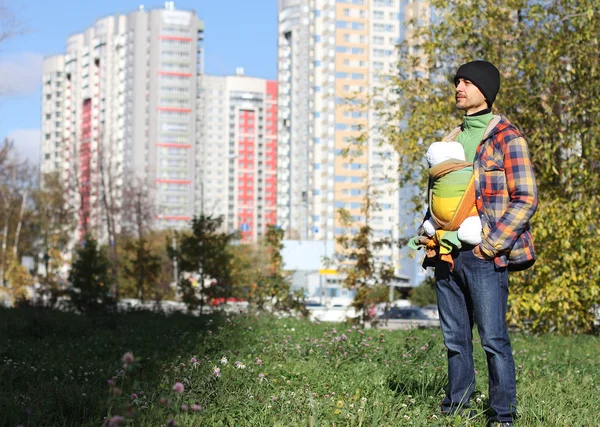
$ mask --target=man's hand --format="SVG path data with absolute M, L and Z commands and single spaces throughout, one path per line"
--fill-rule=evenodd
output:
M 478 258 L 482 260 L 489 260 L 493 258 L 491 257 L 490 257 L 485 254 L 481 251 L 480 245 L 478 245 L 474 247 L 472 251 L 474 255 Z

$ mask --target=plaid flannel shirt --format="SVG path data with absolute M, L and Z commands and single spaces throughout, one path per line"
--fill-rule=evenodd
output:
M 505 117 L 495 115 L 489 124 L 482 140 L 477 149 L 474 161 L 474 168 L 477 209 L 483 225 L 481 251 L 488 256 L 493 257 L 498 267 L 512 266 L 515 270 L 529 267 L 535 260 L 533 240 L 529 225 L 530 220 L 537 208 L 538 202 L 536 181 L 526 141 L 517 129 Z M 462 130 L 460 126 L 451 132 L 444 140 L 454 140 Z

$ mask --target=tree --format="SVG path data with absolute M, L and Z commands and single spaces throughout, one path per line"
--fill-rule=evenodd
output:
M 108 157 L 102 149 L 98 155 L 98 162 L 100 181 L 100 195 L 103 211 L 102 213 L 106 224 L 106 231 L 108 239 L 111 270 L 113 277 L 117 277 L 119 270 L 119 253 L 120 233 L 118 233 L 118 224 L 121 217 L 121 203 L 117 199 L 115 184 L 114 170 L 115 168 L 112 162 L 113 156 L 109 154 Z M 114 288 L 112 292 L 116 300 L 119 300 L 119 281 L 115 280 L 113 284 Z M 128 194 L 123 194 L 123 200 L 128 200 Z M 143 249 L 144 245 L 142 242 L 140 248 Z M 135 195 L 135 189 L 131 192 Z M 140 271 L 145 271 L 143 267 Z
M 152 250 L 148 241 L 144 237 L 137 239 L 128 241 L 124 246 L 125 251 L 132 255 L 124 267 L 124 277 L 131 280 L 135 283 L 136 296 L 142 303 L 149 294 L 155 290 L 160 278 L 161 272 L 161 257 Z
M 233 286 L 233 297 L 244 299 L 253 304 L 261 305 L 264 300 L 263 293 L 263 287 L 259 285 L 263 277 L 269 275 L 269 255 L 264 243 L 264 238 L 255 243 L 232 245 L 229 249 L 232 255 L 232 263 L 231 278 Z
M 177 282 L 174 278 L 174 271 L 173 260 L 168 253 L 165 241 L 172 242 L 171 235 L 173 231 L 163 230 L 149 231 L 141 240 L 134 236 L 121 236 L 122 251 L 120 253 L 121 259 L 119 265 L 119 292 L 120 298 L 138 298 L 144 301 L 151 300 L 157 301 L 175 298 L 173 284 Z
M 511 276 L 510 318 L 515 324 L 541 332 L 556 330 L 564 333 L 589 331 L 593 324 L 592 307 L 598 302 L 600 253 L 593 250 L 593 243 L 600 234 L 600 220 L 596 210 L 600 200 L 600 69 L 597 62 L 600 45 L 600 10 L 589 2 L 513 0 L 480 3 L 458 0 L 432 0 L 432 5 L 438 17 L 427 26 L 423 16 L 417 16 L 412 22 L 416 29 L 400 47 L 400 59 L 384 90 L 374 94 L 370 101 L 381 119 L 375 127 L 398 152 L 402 161 L 400 171 L 405 185 L 419 185 L 424 192 L 426 185 L 426 166 L 423 160 L 426 147 L 462 121 L 454 107 L 452 77 L 459 64 L 475 59 L 486 59 L 497 65 L 502 75 L 502 88 L 494 107 L 497 112 L 504 114 L 527 136 L 536 173 L 540 197 L 539 209 L 531 224 L 535 236 L 538 260 L 533 269 Z M 422 211 L 421 200 L 415 204 Z
M 223 216 L 215 218 L 203 214 L 193 218 L 191 222 L 191 229 L 189 233 L 181 233 L 176 236 L 177 248 L 170 247 L 167 241 L 167 246 L 171 257 L 176 260 L 180 270 L 178 277 L 178 284 L 184 300 L 190 309 L 194 309 L 199 306 L 201 312 L 207 298 L 226 297 L 230 296 L 232 291 L 231 274 L 231 267 L 232 255 L 229 249 L 230 242 L 238 235 L 234 233 L 227 233 L 220 231 L 223 223 Z M 189 276 L 190 273 L 198 276 L 199 292 L 195 291 Z M 210 286 L 206 287 L 206 279 L 210 280 Z
M 0 284 L 4 283 L 10 244 L 12 239 L 12 255 L 15 260 L 19 261 L 19 242 L 21 235 L 23 221 L 28 205 L 33 183 L 32 178 L 35 174 L 26 161 L 21 160 L 16 152 L 12 141 L 5 139 L 0 149 L 0 221 L 2 237 L 1 241 L 0 274 Z
M 42 272 L 38 279 L 41 286 L 40 291 L 48 300 L 52 307 L 66 289 L 67 282 L 63 272 L 69 249 L 69 240 L 76 227 L 75 209 L 68 204 L 65 195 L 65 187 L 58 173 L 51 173 L 40 176 L 41 186 L 32 192 L 33 203 L 29 227 L 31 234 L 35 236 L 33 254 L 39 256 L 42 267 Z
M 81 312 L 87 312 L 99 309 L 103 305 L 109 305 L 114 301 L 110 296 L 110 287 L 114 279 L 109 272 L 110 268 L 109 262 L 106 256 L 98 247 L 97 241 L 89 233 L 84 239 L 81 246 L 77 248 L 69 276 L 69 283 L 71 284 L 70 295 L 73 305 Z
M 274 309 L 287 311 L 292 310 L 297 310 L 306 317 L 308 313 L 304 304 L 304 295 L 302 291 L 292 292 L 289 275 L 283 271 L 283 258 L 281 254 L 283 247 L 284 230 L 273 225 L 268 225 L 264 243 L 269 262 L 267 271 L 263 271 L 262 276 L 259 280 L 255 300 L 259 307 L 263 307 L 266 302 L 271 302 Z
M 15 258 L 14 254 L 9 253 L 7 259 L 6 281 L 8 293 L 12 300 L 12 304 L 17 304 L 28 299 L 28 295 L 27 288 L 32 286 L 34 282 L 33 278 L 26 268 Z
M 424 280 L 415 288 L 411 289 L 410 294 L 410 300 L 412 304 L 422 307 L 428 305 L 437 304 L 436 283 L 434 278 L 430 276 Z
M 124 281 L 133 281 L 134 295 L 142 301 L 151 294 L 155 297 L 161 294 L 157 289 L 162 275 L 162 259 L 147 237 L 151 234 L 154 215 L 154 207 L 149 194 L 149 185 L 141 180 L 137 179 L 130 182 L 123 191 L 123 199 L 120 203 L 120 207 L 116 209 L 112 190 L 105 192 L 105 200 L 111 200 L 110 205 L 106 201 L 107 215 L 109 226 L 113 228 L 111 235 L 113 239 L 117 236 L 115 223 L 117 215 L 121 219 L 120 226 L 119 241 L 124 241 L 125 256 L 126 260 L 122 269 Z M 111 240 L 112 267 L 118 269 L 119 265 L 117 254 L 117 241 Z M 108 173 L 109 181 L 112 176 Z
M 22 28 L 18 24 L 14 14 L 9 8 L 4 5 L 0 5 L 0 43 L 7 39 L 16 35 L 22 32 Z
M 355 224 L 349 212 L 344 209 L 338 210 L 340 221 L 346 228 L 348 232 L 335 238 L 339 248 L 338 252 L 339 272 L 344 276 L 343 285 L 349 289 L 356 291 L 352 305 L 360 315 L 360 323 L 373 322 L 373 315 L 370 309 L 373 305 L 384 302 L 389 302 L 389 286 L 394 277 L 394 269 L 390 265 L 378 263 L 374 256 L 374 251 L 394 243 L 388 239 L 375 240 L 370 223 L 371 209 L 377 209 L 376 205 L 372 204 L 372 195 L 368 186 L 362 210 L 365 223 L 359 224 L 357 232 L 353 232 L 351 227 Z

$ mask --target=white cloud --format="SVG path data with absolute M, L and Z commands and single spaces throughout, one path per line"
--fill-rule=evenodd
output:
M 6 137 L 14 141 L 14 146 L 19 153 L 23 158 L 27 158 L 32 165 L 39 165 L 40 159 L 40 129 L 17 129 L 10 132 Z
M 5 95 L 25 95 L 33 93 L 41 84 L 42 80 L 43 55 L 34 53 L 21 53 L 0 58 L 0 94 Z

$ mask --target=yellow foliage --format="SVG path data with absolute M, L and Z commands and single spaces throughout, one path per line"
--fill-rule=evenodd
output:
M 460 64 L 475 59 L 492 61 L 501 70 L 501 89 L 493 108 L 495 113 L 505 114 L 527 138 L 538 182 L 540 205 L 532 224 L 538 261 L 533 268 L 511 276 L 511 290 L 509 319 L 513 324 L 539 332 L 557 331 L 563 333 L 586 332 L 593 328 L 594 308 L 599 305 L 600 255 L 598 244 L 600 229 L 600 70 L 597 63 L 600 46 L 600 21 L 586 2 L 563 0 L 540 2 L 525 0 L 506 0 L 499 2 L 478 2 L 477 13 L 473 14 L 473 3 L 460 0 L 433 0 L 429 3 L 439 14 L 429 26 L 415 20 L 414 37 L 400 44 L 400 58 L 392 74 L 385 79 L 385 88 L 373 94 L 369 101 L 380 120 L 373 127 L 383 142 L 391 144 L 399 155 L 401 185 L 418 185 L 424 192 L 427 180 L 424 158 L 426 147 L 463 121 L 454 108 L 453 75 Z M 424 196 L 415 199 L 415 208 L 422 213 Z
M 8 291 L 13 303 L 20 301 L 26 300 L 28 296 L 27 287 L 33 286 L 34 280 L 25 267 L 11 254 L 7 254 L 7 262 L 6 279 L 8 287 Z
M 600 288 L 598 277 L 598 265 L 600 265 L 600 251 L 596 249 L 598 243 L 597 234 L 599 218 L 594 208 L 600 201 L 597 197 L 567 202 L 558 200 L 541 204 L 532 225 L 538 256 L 536 264 L 531 270 L 511 276 L 511 287 L 509 319 L 514 325 L 540 332 L 557 331 L 561 333 L 586 332 L 591 330 L 594 319 L 593 306 L 597 304 Z M 576 216 L 580 217 L 578 221 L 571 221 Z

